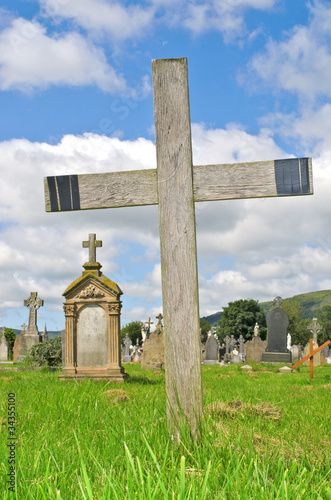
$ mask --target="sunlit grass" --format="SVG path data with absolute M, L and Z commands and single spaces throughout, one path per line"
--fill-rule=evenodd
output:
M 90 380 L 80 381 L 58 381 L 56 372 L 0 372 L 1 406 L 0 483 L 1 498 L 38 499 L 195 499 L 331 499 L 331 415 L 331 365 L 314 369 L 315 378 L 310 382 L 309 368 L 303 367 L 296 373 L 279 375 L 274 365 L 256 365 L 251 373 L 242 373 L 239 366 L 203 366 L 204 405 L 203 442 L 196 444 L 184 436 L 179 446 L 174 445 L 168 437 L 165 412 L 166 400 L 164 373 L 143 372 L 138 364 L 124 366 L 131 377 L 122 385 Z M 8 492 L 6 475 L 8 471 L 6 442 L 8 435 L 6 419 L 6 399 L 9 392 L 16 393 L 17 431 L 16 460 L 16 494 Z

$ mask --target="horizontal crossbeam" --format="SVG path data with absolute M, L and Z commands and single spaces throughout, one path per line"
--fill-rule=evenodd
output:
M 199 166 L 193 167 L 193 182 L 194 202 L 232 199 L 257 198 L 284 196 L 309 195 L 313 194 L 312 165 L 311 158 L 292 158 L 281 160 Z M 151 205 L 158 205 L 157 169 L 152 169 L 145 170 L 46 177 L 44 181 L 45 187 L 45 207 L 47 212 L 123 207 Z

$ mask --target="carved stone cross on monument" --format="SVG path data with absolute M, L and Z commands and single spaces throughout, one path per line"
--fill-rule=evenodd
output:
M 88 263 L 91 264 L 96 262 L 96 248 L 98 247 L 102 247 L 102 241 L 98 240 L 96 240 L 96 234 L 91 233 L 93 234 L 89 234 L 89 240 L 87 241 L 83 241 L 81 245 L 85 248 L 89 248 L 89 259 Z
M 317 335 L 318 333 L 322 328 L 318 323 L 317 318 L 313 318 L 312 322 L 310 324 L 307 328 L 313 335 L 313 341 L 318 345 L 317 339 Z
M 27 306 L 29 309 L 29 322 L 28 327 L 26 333 L 29 334 L 34 334 L 38 335 L 37 318 L 37 311 L 40 307 L 44 305 L 44 301 L 39 298 L 37 292 L 31 292 L 30 296 L 28 299 L 24 300 L 24 306 Z
M 172 436 L 178 438 L 180 434 L 180 413 L 189 425 L 193 436 L 197 438 L 201 430 L 203 405 L 202 400 L 201 357 L 199 333 L 199 308 L 195 216 L 194 202 L 201 201 L 312 194 L 312 170 L 310 158 L 292 159 L 235 164 L 192 166 L 192 154 L 187 65 L 187 58 L 152 60 L 157 169 L 134 171 L 49 177 L 45 179 L 45 193 L 46 211 L 54 211 L 122 207 L 159 204 L 159 218 L 163 306 L 165 341 L 165 359 L 168 427 Z
M 153 320 L 152 322 L 150 317 L 149 316 L 148 321 L 145 321 L 145 324 L 147 329 L 146 336 L 147 334 L 147 339 L 149 338 L 150 334 L 150 330 L 151 324 L 154 324 Z

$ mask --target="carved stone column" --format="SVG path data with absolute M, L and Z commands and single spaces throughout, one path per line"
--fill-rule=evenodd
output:
M 64 308 L 66 324 L 65 333 L 65 365 L 62 371 L 67 374 L 74 374 L 75 372 L 75 326 L 75 304 L 64 304 Z

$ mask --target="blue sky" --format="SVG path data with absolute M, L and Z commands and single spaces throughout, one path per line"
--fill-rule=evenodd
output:
M 263 160 L 294 156 L 313 156 L 314 196 L 301 198 L 241 200 L 196 204 L 200 302 L 201 316 L 221 310 L 230 301 L 242 298 L 252 298 L 262 301 L 331 287 L 329 191 L 331 187 L 330 156 L 331 3 L 323 1 L 255 0 L 193 0 L 189 2 L 154 0 L 147 2 L 114 2 L 107 0 L 2 1 L 0 12 L 0 265 L 1 281 L 0 324 L 18 329 L 29 317 L 23 302 L 32 291 L 37 291 L 46 304 L 39 311 L 38 327 L 42 330 L 46 321 L 48 330 L 63 329 L 62 293 L 69 283 L 79 276 L 87 256 L 81 242 L 93 231 L 104 245 L 96 254 L 105 274 L 118 283 L 124 292 L 122 323 L 154 317 L 162 310 L 157 206 L 58 214 L 45 214 L 43 197 L 43 176 L 114 171 L 155 167 L 151 59 L 188 57 L 194 164 L 203 164 Z

